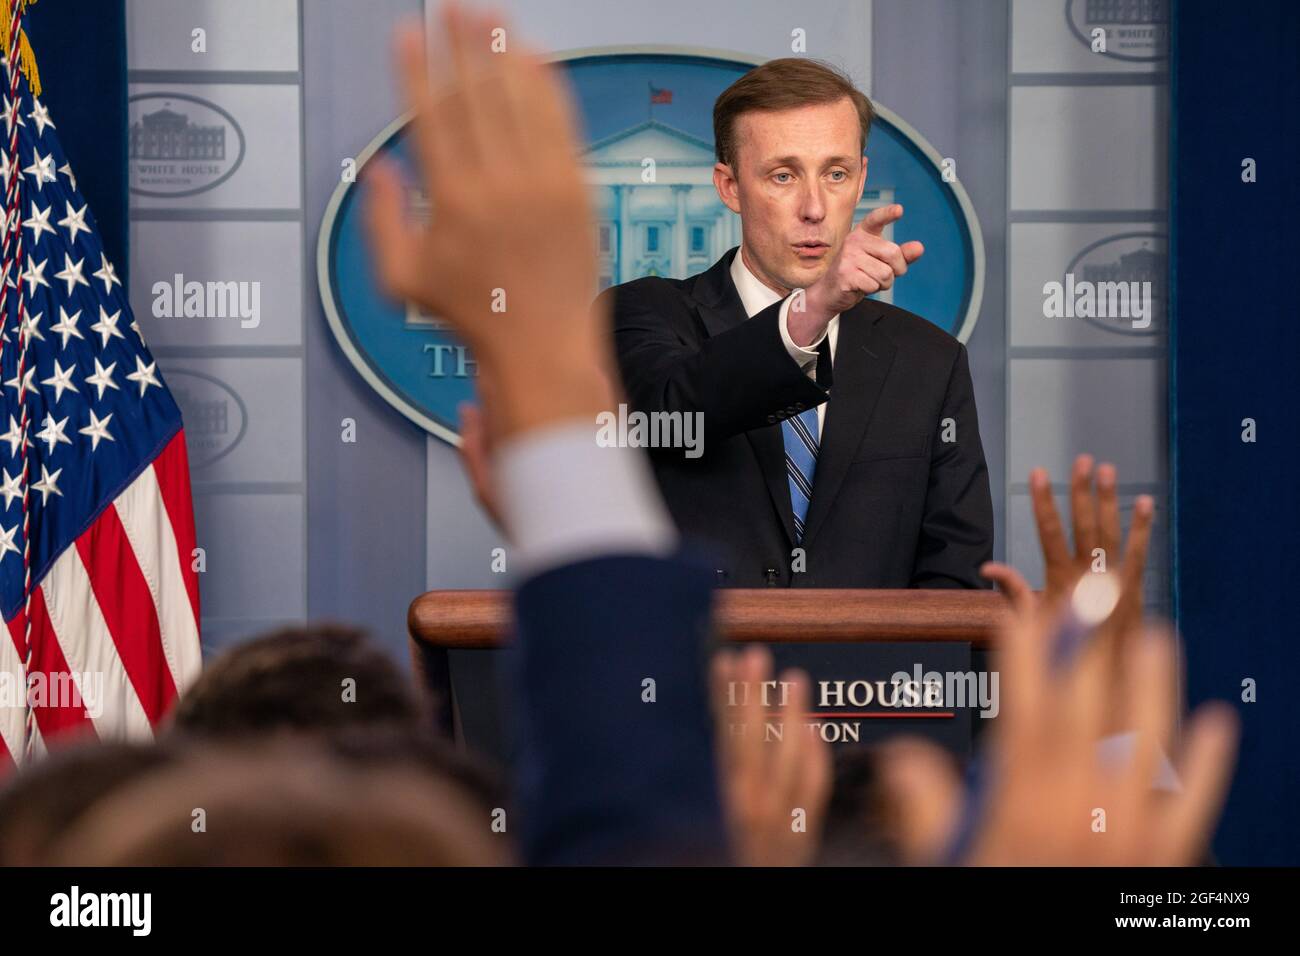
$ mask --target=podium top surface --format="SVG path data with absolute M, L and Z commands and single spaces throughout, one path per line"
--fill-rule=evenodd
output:
M 718 589 L 717 620 L 722 639 L 738 642 L 796 643 L 922 641 L 969 642 L 973 647 L 987 648 L 1008 607 L 1004 598 L 996 592 L 961 590 L 759 589 Z M 501 590 L 444 590 L 427 592 L 413 600 L 408 612 L 408 629 L 412 639 L 438 648 L 493 648 L 508 644 L 511 627 L 510 591 Z

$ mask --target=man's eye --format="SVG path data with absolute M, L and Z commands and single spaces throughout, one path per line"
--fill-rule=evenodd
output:
M 843 182 L 847 177 L 847 173 L 841 170 L 832 171 L 831 175 L 836 182 Z
M 786 172 L 776 173 L 774 178 L 781 183 L 788 182 L 792 178 L 792 174 Z

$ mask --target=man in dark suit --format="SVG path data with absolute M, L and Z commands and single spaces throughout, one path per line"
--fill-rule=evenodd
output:
M 841 74 L 815 61 L 783 58 L 750 71 L 719 97 L 713 114 L 718 157 L 713 178 L 720 197 L 742 220 L 743 241 L 704 273 L 684 279 L 642 278 L 608 290 L 602 297 L 612 312 L 618 362 L 632 411 L 701 415 L 704 453 L 659 448 L 652 456 L 659 485 L 680 530 L 721 546 L 717 579 L 726 586 L 876 587 L 985 587 L 977 569 L 992 556 L 993 526 L 991 500 L 965 347 L 919 316 L 864 296 L 889 288 L 924 251 L 918 241 L 896 245 L 882 234 L 903 212 L 897 204 L 876 209 L 855 228 L 851 219 L 866 182 L 865 138 L 873 113 L 868 100 Z

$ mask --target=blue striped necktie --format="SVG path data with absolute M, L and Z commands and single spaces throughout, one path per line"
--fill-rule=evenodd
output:
M 793 514 L 796 544 L 802 544 L 806 518 L 811 498 L 815 471 L 819 448 L 818 410 L 814 407 L 782 422 L 786 464 Z

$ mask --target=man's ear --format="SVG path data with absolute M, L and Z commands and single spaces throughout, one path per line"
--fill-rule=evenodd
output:
M 730 210 L 738 214 L 740 213 L 740 204 L 738 192 L 738 182 L 730 165 L 719 162 L 713 168 L 713 182 L 720 199 Z
M 868 157 L 862 156 L 862 167 L 860 175 L 860 179 L 857 199 L 859 203 L 862 197 L 867 179 L 867 173 Z

